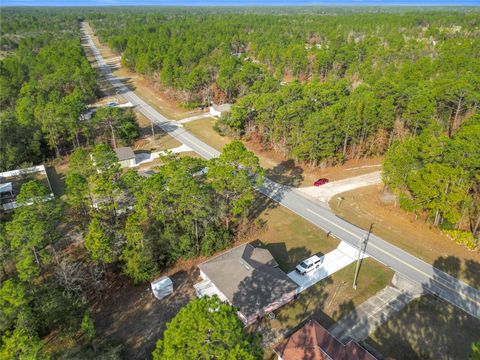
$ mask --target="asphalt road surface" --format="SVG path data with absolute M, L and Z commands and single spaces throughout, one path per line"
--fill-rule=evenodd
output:
M 365 252 L 383 264 L 421 284 L 425 290 L 460 308 L 471 315 L 480 318 L 480 291 L 453 277 L 374 235 L 340 218 L 329 210 L 297 193 L 290 188 L 266 179 L 265 183 L 256 190 L 279 203 L 336 238 L 343 240 L 356 247 L 360 246 L 363 238 L 367 239 L 364 246 Z M 86 30 L 85 24 L 82 24 L 83 38 L 85 45 L 89 47 L 96 59 L 100 70 L 115 88 L 119 94 L 134 105 L 136 109 L 156 124 L 163 130 L 176 139 L 189 147 L 205 159 L 210 159 L 219 156 L 219 152 L 186 131 L 180 126 L 162 115 L 138 96 L 114 76 Z

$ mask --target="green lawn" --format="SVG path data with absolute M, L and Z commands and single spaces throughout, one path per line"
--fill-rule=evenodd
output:
M 189 132 L 204 142 L 211 146 L 217 150 L 221 151 L 225 145 L 229 143 L 232 140 L 227 136 L 221 136 L 218 132 L 214 130 L 213 126 L 217 120 L 211 117 L 207 117 L 202 119 L 197 120 L 187 123 L 183 124 L 185 130 Z
M 426 295 L 413 301 L 395 317 L 376 330 L 366 341 L 380 351 L 385 357 L 390 356 L 396 359 L 468 359 L 472 342 L 480 341 L 480 320 L 473 317 L 431 295 Z
M 338 247 L 339 241 L 331 237 L 327 237 L 326 233 L 321 230 L 306 220 L 262 195 L 258 194 L 254 212 L 251 216 L 256 219 L 260 219 L 264 224 L 264 229 L 251 235 L 248 240 L 257 240 L 267 247 L 279 264 L 281 269 L 287 272 L 293 270 L 296 265 L 302 260 L 314 254 L 324 254 Z

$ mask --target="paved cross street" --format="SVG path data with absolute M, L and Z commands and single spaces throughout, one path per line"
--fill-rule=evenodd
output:
M 261 186 L 257 190 L 333 236 L 356 247 L 363 237 L 368 236 L 365 250 L 367 254 L 397 272 L 417 282 L 427 291 L 458 307 L 476 318 L 480 318 L 480 291 L 453 277 L 378 237 L 336 216 L 333 212 L 317 203 L 297 193 L 290 188 L 266 179 L 265 183 Z M 122 97 L 129 101 L 144 115 L 173 137 L 189 147 L 205 159 L 210 159 L 219 156 L 219 152 L 183 129 L 181 125 L 169 120 L 144 101 L 113 75 L 109 67 L 94 44 L 86 29 L 86 25 L 82 23 L 84 38 L 95 57 L 101 72 Z

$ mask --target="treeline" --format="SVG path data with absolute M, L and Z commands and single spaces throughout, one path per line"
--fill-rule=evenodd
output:
M 280 80 L 299 79 L 304 81 L 346 78 L 352 83 L 365 82 L 387 70 L 394 72 L 400 64 L 415 62 L 425 57 L 432 58 L 449 51 L 448 43 L 455 43 L 457 39 L 469 39 L 464 46 L 474 49 L 475 45 L 469 42 L 477 37 L 479 19 L 476 13 L 434 12 L 430 13 L 408 12 L 401 14 L 353 14 L 333 16 L 308 15 L 304 14 L 275 15 L 244 13 L 240 8 L 237 13 L 215 12 L 166 12 L 160 11 L 116 13 L 105 12 L 90 16 L 97 34 L 114 49 L 123 53 L 123 61 L 128 66 L 183 93 L 183 98 L 203 102 L 209 97 L 218 100 L 231 100 L 243 94 L 251 81 L 270 75 Z M 243 67 L 252 68 L 264 74 L 242 79 L 238 72 L 252 73 Z
M 480 118 L 478 114 L 464 124 L 454 136 L 450 138 L 437 126 L 430 127 L 419 136 L 395 143 L 388 151 L 384 162 L 383 177 L 385 184 L 400 193 L 400 205 L 405 209 L 414 212 L 419 215 L 425 214 L 436 226 L 440 226 L 451 238 L 473 250 L 479 244 L 475 237 L 480 231 Z
M 0 76 L 1 136 L 1 169 L 12 169 L 25 162 L 38 163 L 45 159 L 52 149 L 58 157 L 65 149 L 79 145 L 79 136 L 88 136 L 89 127 L 87 122 L 80 122 L 80 114 L 85 111 L 86 103 L 96 98 L 97 88 L 96 76 L 86 58 L 78 38 L 57 36 L 46 33 L 34 37 L 20 40 L 18 50 L 0 61 Z

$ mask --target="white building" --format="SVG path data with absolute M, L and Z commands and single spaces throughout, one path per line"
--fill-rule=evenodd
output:
M 220 117 L 223 113 L 227 113 L 231 111 L 231 104 L 227 103 L 220 105 L 212 104 L 212 106 L 210 106 L 210 110 L 209 112 L 211 116 Z
M 114 149 L 114 150 L 117 156 L 119 164 L 121 165 L 121 168 L 126 168 L 135 166 L 136 162 L 135 157 L 135 155 L 131 147 L 121 147 Z
M 54 196 L 46 170 L 43 164 L 33 167 L 8 171 L 0 173 L 0 190 L 1 208 L 5 211 L 9 211 L 24 205 L 31 205 L 34 200 L 47 201 L 53 199 Z M 39 199 L 31 199 L 33 201 L 22 204 L 16 203 L 16 198 L 23 184 L 32 179 L 40 180 L 50 191 L 51 193 Z

